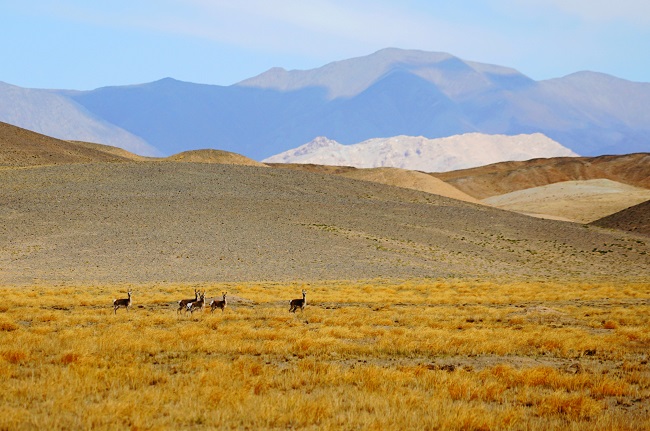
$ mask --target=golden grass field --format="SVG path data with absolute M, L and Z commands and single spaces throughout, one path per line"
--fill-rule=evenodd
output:
M 376 280 L 364 282 L 237 284 L 173 284 L 101 286 L 0 287 L 0 430 L 27 429 L 366 429 L 535 430 L 560 429 L 587 430 L 650 429 L 650 283 L 535 283 L 410 280 L 406 282 Z M 224 312 L 206 310 L 178 316 L 176 301 L 192 296 L 195 288 L 207 291 L 207 299 L 228 290 L 229 304 Z M 133 309 L 112 311 L 112 298 L 126 297 L 126 290 L 133 289 Z M 289 313 L 289 300 L 299 297 L 302 288 L 308 290 L 305 312 Z

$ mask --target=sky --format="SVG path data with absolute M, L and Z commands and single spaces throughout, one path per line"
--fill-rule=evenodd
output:
M 387 47 L 450 53 L 463 59 L 511 67 L 536 80 L 555 78 L 585 70 L 606 73 L 631 81 L 650 82 L 650 0 L 638 0 L 282 0 L 0 0 L 0 81 L 23 87 L 86 90 L 107 86 L 141 84 L 168 77 L 195 83 L 230 85 L 259 74 L 274 66 L 290 69 L 313 69 L 334 61 L 367 55 Z

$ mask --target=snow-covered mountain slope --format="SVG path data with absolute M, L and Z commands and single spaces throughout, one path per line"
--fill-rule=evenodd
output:
M 579 156 L 572 151 L 540 133 L 512 136 L 469 133 L 445 138 L 429 139 L 422 137 L 402 136 L 372 139 L 351 145 L 343 145 L 333 140 L 321 137 L 299 147 L 265 159 L 266 163 L 308 163 L 326 165 L 353 166 L 358 168 L 391 167 L 428 172 L 442 172 L 480 166 L 498 162 L 524 160 L 553 157 Z

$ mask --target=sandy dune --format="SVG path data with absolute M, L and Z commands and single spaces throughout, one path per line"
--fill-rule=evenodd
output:
M 574 181 L 561 182 L 539 187 L 530 188 L 484 199 L 484 203 L 503 209 L 542 217 L 547 216 L 569 220 L 581 223 L 588 223 L 650 199 L 650 190 L 636 187 L 605 179 Z

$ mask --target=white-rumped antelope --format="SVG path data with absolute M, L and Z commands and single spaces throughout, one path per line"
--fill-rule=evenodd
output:
M 222 300 L 217 300 L 213 299 L 210 303 L 211 311 L 213 313 L 216 308 L 220 308 L 223 312 L 225 309 L 227 305 L 227 300 L 226 298 L 227 292 L 222 292 Z
M 191 302 L 186 306 L 191 315 L 192 315 L 194 311 L 203 309 L 205 304 L 205 292 L 203 292 L 199 294 L 199 298 L 195 301 Z
M 121 307 L 123 307 L 128 311 L 131 306 L 131 297 L 132 291 L 130 290 L 126 293 L 128 293 L 128 298 L 115 299 L 113 300 L 114 314 L 116 314 L 117 309 Z
M 301 310 L 301 312 L 304 311 L 304 307 L 307 305 L 306 298 L 306 291 L 302 289 L 302 298 L 300 299 L 294 299 L 290 301 L 290 312 L 295 312 L 299 307 Z
M 199 291 L 198 289 L 194 289 L 195 297 L 192 299 L 183 299 L 179 301 L 178 302 L 179 307 L 176 314 L 180 314 L 181 310 L 185 310 L 186 313 L 187 311 L 187 305 L 192 302 L 197 301 L 199 298 Z

